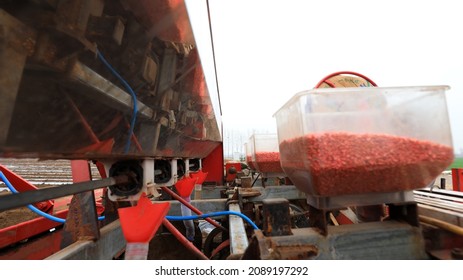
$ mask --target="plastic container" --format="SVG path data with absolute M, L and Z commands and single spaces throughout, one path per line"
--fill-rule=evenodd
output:
M 452 163 L 454 156 L 445 93 L 449 86 L 421 86 L 417 87 L 375 87 L 316 89 L 298 93 L 274 114 L 277 124 L 281 165 L 284 171 L 298 189 L 313 196 L 332 197 L 347 195 L 389 193 L 407 191 L 424 187 L 433 180 Z
M 252 159 L 255 169 L 260 172 L 265 173 L 283 173 L 282 167 L 281 169 L 278 137 L 277 134 L 255 134 L 250 138 L 252 139 L 251 143 Z
M 250 138 L 248 142 L 245 143 L 245 147 L 246 157 L 245 159 L 247 164 L 250 168 L 250 169 L 255 170 L 255 166 L 254 162 L 252 158 L 252 148 L 251 139 L 253 138 Z

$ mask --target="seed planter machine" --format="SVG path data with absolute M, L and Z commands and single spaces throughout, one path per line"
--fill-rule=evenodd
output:
M 219 95 L 213 82 L 206 85 L 204 72 L 216 66 L 202 63 L 185 3 L 181 0 L 117 1 L 89 0 L 2 1 L 0 6 L 0 175 L 2 192 L 0 196 L 0 221 L 13 221 L 14 210 L 33 211 L 35 216 L 0 227 L 0 259 L 381 259 L 457 259 L 462 257 L 462 197 L 463 173 L 460 168 L 453 170 L 453 191 L 436 188 L 433 181 L 454 161 L 445 97 L 446 86 L 380 88 L 366 77 L 352 72 L 339 72 L 322 79 L 314 89 L 297 94 L 275 113 L 278 134 L 274 135 L 253 135 L 247 144 L 246 159 L 251 169 L 261 173 L 262 179 L 281 178 L 285 183 L 253 184 L 255 177 L 242 179 L 238 184 L 226 184 Z M 40 174 L 38 165 L 66 179 L 64 183 L 44 185 L 34 183 Z M 214 52 L 212 43 L 201 50 Z M 26 164 L 30 173 L 23 173 Z

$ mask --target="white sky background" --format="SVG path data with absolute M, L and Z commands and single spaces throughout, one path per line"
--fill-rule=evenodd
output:
M 463 43 L 461 37 L 463 30 L 463 17 L 459 1 L 445 0 L 422 1 L 392 0 L 387 1 L 335 0 L 312 1 L 306 0 L 209 0 L 224 130 L 224 144 L 227 145 L 227 131 L 242 131 L 244 135 L 243 143 L 252 132 L 276 132 L 276 123 L 272 115 L 297 92 L 313 88 L 320 79 L 331 73 L 344 70 L 354 71 L 365 75 L 381 86 L 449 85 L 452 89 L 446 94 L 455 150 L 463 149 Z M 210 91 L 215 91 L 215 81 L 211 56 L 207 49 L 210 42 L 207 18 L 206 0 L 187 0 L 190 15 Z

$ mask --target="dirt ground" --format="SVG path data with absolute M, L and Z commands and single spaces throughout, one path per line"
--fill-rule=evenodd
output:
M 0 229 L 4 228 L 23 222 L 37 218 L 40 216 L 34 213 L 26 207 L 21 207 L 23 208 L 19 208 L 2 212 L 0 212 Z

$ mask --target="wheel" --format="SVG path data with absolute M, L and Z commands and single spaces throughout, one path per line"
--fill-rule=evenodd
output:
M 227 240 L 229 240 L 228 232 L 225 231 L 220 228 L 214 228 L 208 235 L 204 243 L 204 247 L 203 249 L 204 253 L 208 258 L 212 259 L 223 260 L 227 258 L 230 254 L 229 246 L 227 246 Z

